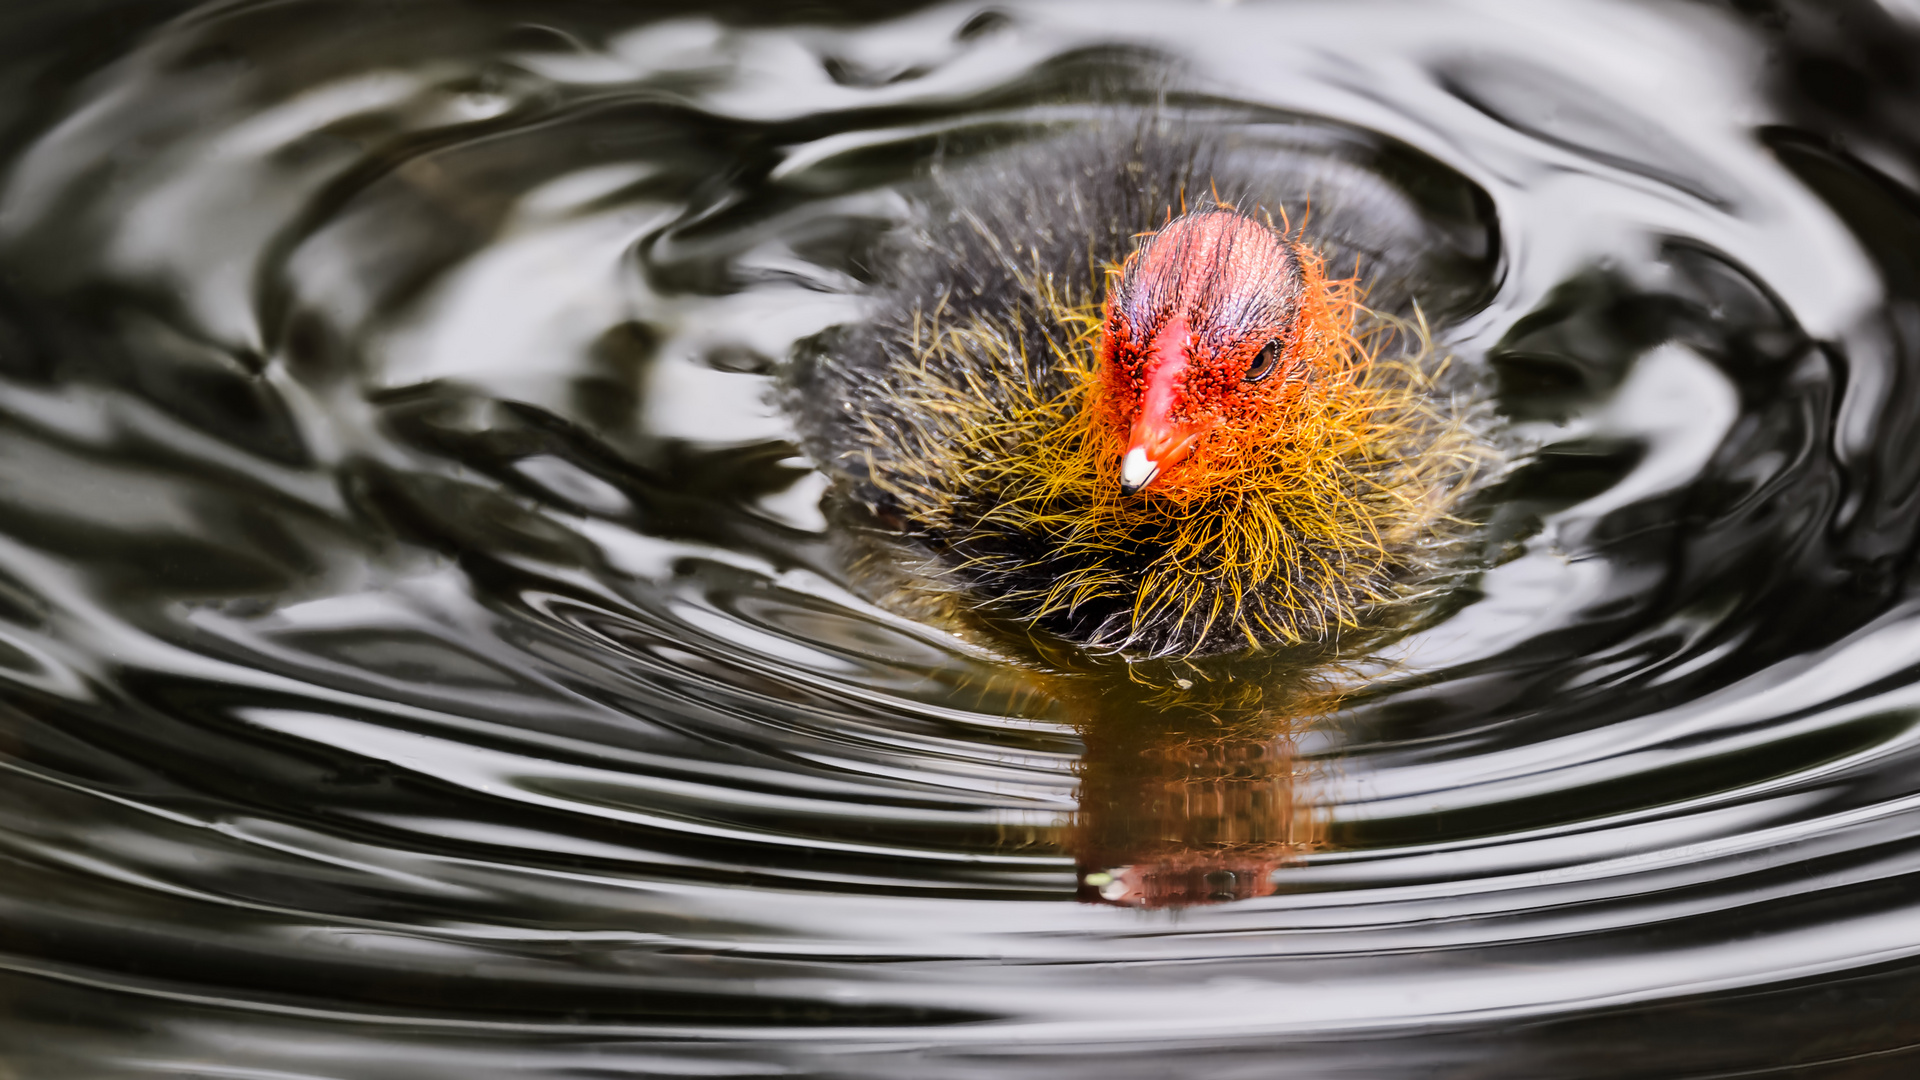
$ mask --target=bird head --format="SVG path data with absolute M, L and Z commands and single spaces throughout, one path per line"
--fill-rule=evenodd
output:
M 1105 302 L 1099 355 L 1105 410 L 1123 438 L 1118 480 L 1124 493 L 1178 486 L 1179 467 L 1204 442 L 1254 427 L 1246 422 L 1275 405 L 1302 367 L 1298 326 L 1304 283 L 1301 253 L 1269 225 L 1232 209 L 1216 208 L 1182 215 L 1151 234 L 1122 266 Z

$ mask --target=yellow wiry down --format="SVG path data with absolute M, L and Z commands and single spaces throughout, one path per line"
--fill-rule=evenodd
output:
M 1055 323 L 1053 356 L 1027 357 L 1018 321 L 945 324 L 938 310 L 920 313 L 913 328 L 913 355 L 893 373 L 907 423 L 874 424 L 868 436 L 886 449 L 891 469 L 869 471 L 919 529 L 940 541 L 963 585 L 1008 587 L 988 598 L 1041 623 L 1082 610 L 1124 610 L 1124 625 L 1105 625 L 1095 644 L 1123 652 L 1166 655 L 1318 640 L 1358 623 L 1365 611 L 1404 597 L 1481 459 L 1479 443 L 1451 403 L 1435 395 L 1426 326 L 1374 316 L 1361 305 L 1352 282 L 1325 280 L 1314 261 L 1303 320 L 1314 361 L 1264 409 L 1244 410 L 1208 434 L 1190 457 L 1141 495 L 1122 495 L 1118 473 L 1126 433 L 1104 401 L 1096 354 L 1102 314 L 1097 299 L 1064 297 L 1044 278 L 1031 284 L 1040 318 Z M 1402 342 L 1404 356 L 1379 355 L 1389 341 Z

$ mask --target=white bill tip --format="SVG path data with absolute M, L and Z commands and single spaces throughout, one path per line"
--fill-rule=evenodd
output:
M 1128 451 L 1123 459 L 1121 467 L 1121 484 L 1123 491 L 1130 493 L 1139 490 L 1152 480 L 1157 473 L 1158 467 L 1147 456 L 1143 447 L 1134 447 Z

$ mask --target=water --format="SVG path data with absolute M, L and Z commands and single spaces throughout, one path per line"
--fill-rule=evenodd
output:
M 852 8 L 297 2 L 32 6 L 8 15 L 0 265 L 0 1077 L 603 1077 L 1908 1076 L 1919 1056 L 1920 627 L 1911 559 L 1920 522 L 1920 210 L 1915 17 L 1856 4 L 1398 3 Z M 1450 349 L 1488 375 L 1514 470 L 1481 501 L 1486 553 L 1416 629 L 1330 660 L 1141 667 L 965 637 L 871 602 L 769 389 L 794 344 L 859 313 L 860 257 L 931 160 L 1129 101 L 1194 109 L 1218 124 L 1362 148 L 1369 166 L 1468 199 L 1493 247 Z

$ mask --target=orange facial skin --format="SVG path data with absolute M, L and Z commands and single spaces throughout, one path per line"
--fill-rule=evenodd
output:
M 1321 284 L 1317 257 L 1258 220 L 1230 209 L 1211 209 L 1178 217 L 1153 234 L 1123 265 L 1104 305 L 1100 356 L 1101 385 L 1095 406 L 1122 439 L 1121 486 L 1128 493 L 1150 488 L 1163 494 L 1184 486 L 1183 466 L 1204 441 L 1262 427 L 1249 414 L 1276 406 L 1313 358 L 1305 353 L 1324 335 L 1302 332 L 1301 321 L 1320 305 L 1301 302 Z

